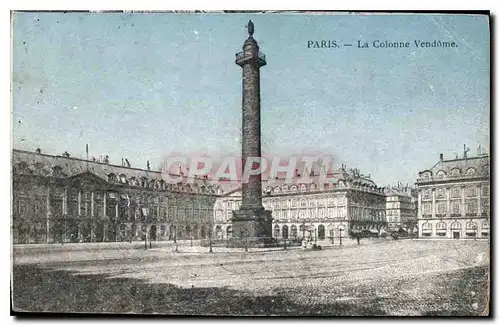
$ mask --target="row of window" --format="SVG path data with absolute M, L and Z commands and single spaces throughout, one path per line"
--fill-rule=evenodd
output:
M 175 184 L 168 183 L 163 180 L 153 179 L 149 180 L 145 177 L 137 179 L 134 177 L 128 178 L 123 174 L 118 176 L 112 173 L 108 174 L 108 182 L 113 183 L 119 183 L 137 187 L 147 188 L 165 191 L 190 192 L 196 193 L 211 194 L 222 194 L 222 190 L 220 188 L 210 185 L 201 185 L 201 186 L 196 183 L 184 183 L 180 182 Z
M 477 230 L 479 225 L 475 222 L 470 221 L 465 224 L 466 229 L 471 230 Z M 453 230 L 461 230 L 462 228 L 462 223 L 457 221 L 450 223 L 450 229 Z M 437 230 L 447 230 L 448 223 L 444 222 L 438 222 L 435 226 L 436 231 Z M 428 222 L 422 224 L 422 231 L 424 232 L 428 232 L 432 231 L 432 224 Z M 481 225 L 481 229 L 488 229 L 489 231 L 490 225 L 488 221 L 484 221 Z
M 467 200 L 465 203 L 465 214 L 477 214 L 479 209 L 480 209 L 479 213 L 484 214 L 489 212 L 489 199 L 483 198 L 481 201 L 481 205 L 479 208 L 477 200 Z M 461 201 L 450 201 L 450 214 L 461 214 Z M 447 204 L 446 202 L 436 202 L 436 214 L 448 214 Z M 422 203 L 422 215 L 432 215 L 432 203 Z
M 478 187 L 476 186 L 469 186 L 465 188 L 465 197 L 477 197 L 477 193 Z M 449 192 L 451 198 L 461 198 L 462 192 L 460 187 L 452 187 Z M 436 188 L 435 191 L 435 199 L 446 199 L 446 188 Z M 432 199 L 432 189 L 424 189 L 422 192 L 422 200 L 428 200 Z M 489 185 L 483 185 L 479 188 L 481 188 L 481 197 L 489 197 Z
M 310 207 L 310 208 L 330 206 L 340 206 L 345 205 L 346 201 L 345 197 L 336 197 L 332 198 L 324 198 L 305 200 L 306 199 L 293 200 L 295 199 L 290 199 L 283 201 L 263 201 L 263 206 L 267 209 L 271 209 L 303 208 Z M 228 201 L 224 202 L 216 202 L 216 209 L 222 209 L 223 206 L 230 210 L 235 210 L 239 208 L 241 204 L 241 201 Z
M 452 177 L 469 176 L 474 176 L 480 174 L 488 173 L 489 171 L 489 165 L 486 165 L 482 166 L 481 171 L 479 171 L 475 168 L 471 167 L 464 170 L 463 170 L 459 168 L 454 168 L 450 170 L 449 174 L 442 170 L 439 170 L 436 174 L 436 179 L 442 179 L 447 177 L 448 176 Z M 428 171 L 427 171 L 422 174 L 422 178 L 427 179 L 433 178 L 432 177 L 432 172 Z
M 321 189 L 315 183 L 311 183 L 311 184 L 287 185 L 272 187 L 270 186 L 265 189 L 264 194 L 276 194 L 292 192 L 298 192 L 315 191 Z M 329 190 L 333 189 L 346 187 L 347 184 L 342 180 L 337 183 L 326 183 L 322 185 L 321 190 Z M 353 185 L 353 188 L 367 189 L 365 190 L 369 191 L 376 191 L 381 192 L 380 188 L 374 185 L 367 185 L 361 186 Z
M 175 206 L 129 207 L 122 205 L 118 205 L 118 211 L 116 205 L 107 205 L 105 214 L 109 217 L 115 217 L 118 212 L 118 217 L 136 219 L 147 218 L 151 218 L 155 219 L 159 218 L 168 219 L 169 215 L 172 219 L 178 218 L 186 218 L 191 219 L 197 217 L 208 219 L 212 213 L 212 209 L 180 208 Z M 31 215 L 38 217 L 44 217 L 47 213 L 47 208 L 46 201 L 36 200 L 32 202 L 26 199 L 19 198 L 14 201 L 14 212 L 23 218 L 27 218 Z M 77 202 L 68 202 L 67 209 L 68 216 L 91 216 L 91 204 L 88 202 L 81 202 L 80 214 L 78 214 L 78 207 Z M 63 200 L 53 200 L 51 203 L 51 213 L 54 215 L 64 215 Z M 94 203 L 94 217 L 102 217 L 104 213 L 103 208 L 104 206 L 100 203 Z

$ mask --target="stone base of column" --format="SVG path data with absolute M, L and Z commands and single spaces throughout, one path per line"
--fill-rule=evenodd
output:
M 227 246 L 230 247 L 248 248 L 255 247 L 270 247 L 275 246 L 276 242 L 272 237 L 272 212 L 268 211 L 263 208 L 243 208 L 233 212 L 232 227 L 232 238 L 227 241 Z

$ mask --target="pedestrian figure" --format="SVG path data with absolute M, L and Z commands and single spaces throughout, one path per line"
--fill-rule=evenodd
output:
M 357 240 L 357 243 L 359 246 L 360 242 L 360 237 L 358 233 L 356 236 Z

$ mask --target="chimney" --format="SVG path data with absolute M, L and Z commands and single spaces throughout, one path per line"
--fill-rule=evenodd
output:
M 440 153 L 440 157 L 439 155 L 440 158 L 440 161 L 443 161 L 443 153 Z

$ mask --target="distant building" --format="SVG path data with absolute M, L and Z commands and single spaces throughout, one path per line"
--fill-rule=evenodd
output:
M 408 186 L 403 186 L 399 185 L 394 187 L 390 187 L 386 189 L 386 209 L 387 231 L 398 231 L 401 229 L 409 233 L 413 233 L 417 231 L 418 222 L 417 221 L 417 190 Z
M 480 153 L 475 157 L 466 157 L 468 152 L 464 151 L 464 157 L 445 161 L 441 153 L 440 160 L 431 168 L 420 172 L 416 184 L 418 188 L 418 221 L 419 237 L 426 238 L 451 238 L 455 239 L 466 238 L 488 238 L 490 233 L 490 160 L 487 154 Z
M 163 181 L 161 172 L 132 168 L 127 159 L 123 160 L 122 166 L 109 164 L 109 157 L 104 157 L 104 163 L 73 158 L 66 152 L 60 156 L 42 154 L 39 148 L 36 153 L 17 150 L 13 151 L 12 163 L 13 175 L 13 197 L 12 232 L 14 243 L 104 242 L 113 241 L 193 239 L 207 238 L 213 225 L 213 207 L 217 194 L 223 192 L 203 178 L 189 180 L 185 177 L 177 184 L 170 184 Z
M 378 232 L 386 227 L 385 214 L 385 196 L 383 190 L 367 177 L 353 171 L 348 172 L 344 169 L 340 169 L 327 177 L 337 180 L 332 183 L 320 184 L 318 176 L 311 177 L 311 182 L 307 184 L 287 184 L 281 179 L 263 182 L 263 206 L 272 212 L 273 222 L 273 237 L 279 239 L 309 239 L 319 241 L 331 241 L 332 237 L 347 237 L 350 233 L 365 229 Z M 225 239 L 232 236 L 231 218 L 233 210 L 237 210 L 241 204 L 241 191 L 237 189 L 217 198 L 214 209 L 215 238 L 220 239 Z

